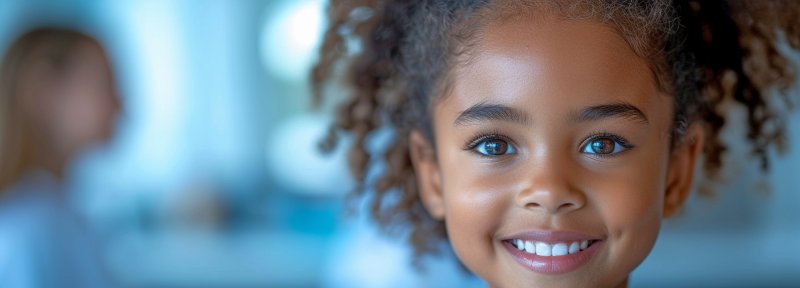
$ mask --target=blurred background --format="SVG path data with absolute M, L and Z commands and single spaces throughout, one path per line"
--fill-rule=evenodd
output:
M 73 0 L 29 0 L 25 1 L 0 1 L 0 46 L 4 49 L 21 33 L 36 25 L 56 25 L 76 28 L 98 38 L 109 54 L 121 98 L 122 110 L 112 142 L 82 154 L 71 163 L 66 179 L 71 203 L 98 236 L 101 259 L 112 278 L 123 287 L 484 287 L 481 281 L 461 271 L 451 254 L 425 260 L 426 271 L 411 269 L 409 252 L 403 240 L 380 235 L 362 213 L 346 214 L 344 196 L 352 186 L 341 149 L 322 156 L 315 148 L 331 118 L 329 110 L 311 111 L 307 76 L 325 25 L 323 0 L 226 1 L 220 0 L 174 1 L 139 0 L 103 1 Z M 730 156 L 734 166 L 726 176 L 730 180 L 711 198 L 693 197 L 681 215 L 667 221 L 653 253 L 632 276 L 632 287 L 788 286 L 800 284 L 800 208 L 800 112 L 790 119 L 790 152 L 773 163 L 771 174 L 762 177 L 754 161 L 744 156 Z M 744 123 L 735 123 L 724 134 L 731 139 L 744 136 Z M 734 145 L 732 155 L 742 155 L 745 148 Z

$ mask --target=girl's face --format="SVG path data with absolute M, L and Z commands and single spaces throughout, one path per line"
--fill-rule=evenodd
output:
M 412 154 L 424 203 L 432 215 L 445 221 L 449 239 L 458 257 L 471 270 L 496 287 L 603 287 L 624 286 L 629 273 L 642 262 L 654 244 L 662 217 L 678 208 L 688 194 L 695 161 L 702 145 L 702 137 L 694 126 L 687 135 L 697 140 L 670 150 L 670 135 L 673 117 L 673 99 L 659 90 L 647 61 L 638 56 L 615 30 L 603 24 L 565 20 L 520 18 L 487 26 L 480 34 L 471 54 L 453 71 L 452 88 L 435 103 L 433 124 L 436 142 L 435 154 L 419 132 L 411 135 Z
M 49 109 L 46 121 L 52 130 L 52 136 L 61 152 L 69 154 L 77 152 L 97 143 L 108 140 L 112 135 L 117 116 L 120 110 L 120 101 L 116 92 L 112 71 L 104 51 L 98 44 L 84 40 L 76 48 L 70 65 L 60 78 L 54 81 L 48 91 L 47 98 L 41 101 Z

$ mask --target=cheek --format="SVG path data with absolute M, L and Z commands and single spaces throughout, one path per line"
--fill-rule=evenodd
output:
M 653 219 L 659 219 L 661 214 L 663 201 L 663 177 L 660 170 L 647 167 L 631 167 L 630 172 L 617 175 L 605 175 L 592 182 L 590 192 L 586 196 L 596 203 L 592 206 L 596 207 L 604 217 L 607 223 L 614 233 L 613 228 L 635 228 L 644 222 L 649 222 Z
M 85 82 L 81 83 L 70 83 L 70 85 L 66 85 L 62 92 L 55 96 L 54 102 L 57 103 L 56 107 L 54 123 L 56 131 L 64 141 L 72 143 L 81 143 L 95 141 L 103 135 L 109 122 L 109 102 L 98 87 L 90 82 Z
M 663 207 L 664 189 L 666 165 L 653 165 L 649 163 L 665 163 L 666 153 L 649 152 L 640 154 L 645 156 L 635 161 L 629 166 L 614 173 L 590 176 L 595 181 L 588 181 L 586 185 L 593 187 L 587 190 L 587 196 L 598 213 L 608 231 L 609 243 L 609 257 L 613 263 L 619 263 L 620 271 L 631 271 L 648 255 L 654 244 L 658 235 Z
M 475 164 L 475 159 L 463 156 L 464 151 L 446 152 L 446 150 L 439 150 L 444 152 L 440 161 L 443 174 L 443 186 L 445 201 L 445 216 L 449 241 L 462 263 L 472 271 L 485 278 L 493 272 L 491 265 L 497 251 L 493 247 L 492 236 L 501 227 L 512 202 L 511 175 L 502 173 L 488 173 L 485 168 Z

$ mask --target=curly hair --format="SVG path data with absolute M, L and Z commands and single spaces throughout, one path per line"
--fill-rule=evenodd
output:
M 689 125 L 696 122 L 705 123 L 704 172 L 711 179 L 715 179 L 722 166 L 726 147 L 719 135 L 726 121 L 726 109 L 734 102 L 747 108 L 747 139 L 753 156 L 757 157 L 764 172 L 769 169 L 769 150 L 783 151 L 786 144 L 785 117 L 793 103 L 788 91 L 795 82 L 795 67 L 780 50 L 800 49 L 800 1 L 731 1 L 609 0 L 560 1 L 418 0 L 332 0 L 328 10 L 329 24 L 320 53 L 320 59 L 311 74 L 316 103 L 323 99 L 322 87 L 331 80 L 339 77 L 350 90 L 349 98 L 341 105 L 324 146 L 330 149 L 344 133 L 355 139 L 348 158 L 351 171 L 359 184 L 354 195 L 367 197 L 372 216 L 385 231 L 407 231 L 416 256 L 439 251 L 439 243 L 447 237 L 443 222 L 435 220 L 423 209 L 409 152 L 408 135 L 413 130 L 419 130 L 433 142 L 430 104 L 447 83 L 446 74 L 459 54 L 467 53 L 476 34 L 487 21 L 507 20 L 532 13 L 554 13 L 565 18 L 598 21 L 614 28 L 640 57 L 648 59 L 660 89 L 673 96 L 675 111 L 672 138 L 673 146 Z M 383 128 L 391 129 L 394 137 L 389 148 L 374 155 L 367 146 L 371 134 Z M 368 181 L 367 173 L 372 167 L 371 157 L 382 160 L 385 167 L 375 181 Z

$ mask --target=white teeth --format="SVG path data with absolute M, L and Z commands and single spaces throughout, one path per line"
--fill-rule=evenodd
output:
M 568 252 L 570 254 L 574 254 L 580 251 L 580 244 L 577 242 L 572 242 L 569 247 Z
M 534 254 L 540 256 L 561 256 L 578 253 L 588 248 L 589 244 L 589 240 L 577 241 L 569 243 L 560 242 L 552 244 L 544 242 L 525 241 L 521 239 L 514 239 L 510 241 L 513 246 L 520 251 L 524 251 L 529 254 Z
M 536 255 L 541 256 L 551 256 L 552 252 L 552 249 L 550 244 L 542 242 L 537 242 L 535 243 L 536 249 Z
M 528 241 L 525 241 L 524 248 L 526 252 L 531 254 L 535 254 L 535 247 L 532 242 Z
M 568 251 L 568 248 L 566 244 L 564 243 L 558 243 L 552 246 L 552 256 L 560 256 L 567 255 Z

